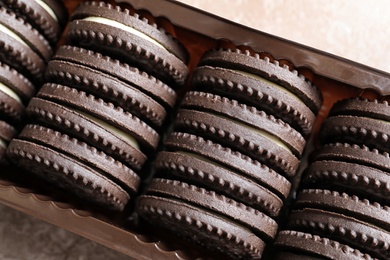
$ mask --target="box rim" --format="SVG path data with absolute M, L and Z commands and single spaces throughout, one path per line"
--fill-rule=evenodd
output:
M 168 19 L 176 26 L 200 33 L 214 39 L 228 39 L 237 45 L 246 45 L 250 46 L 257 52 L 263 51 L 269 53 L 276 59 L 285 59 L 291 62 L 297 67 L 307 68 L 319 75 L 347 84 L 363 89 L 371 89 L 382 95 L 390 95 L 390 73 L 320 50 L 248 27 L 210 13 L 196 8 L 175 0 L 157 0 L 153 1 L 135 0 L 116 0 L 116 2 L 127 3 L 131 5 L 136 9 L 143 9 L 149 11 L 154 17 L 164 17 Z

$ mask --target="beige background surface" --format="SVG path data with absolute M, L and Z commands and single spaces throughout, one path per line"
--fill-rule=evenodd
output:
M 345 0 L 341 1 L 333 0 L 245 0 L 219 1 L 197 0 L 181 0 L 183 2 L 237 22 L 260 30 L 275 35 L 350 59 L 385 71 L 390 72 L 390 9 L 388 0 Z
M 386 0 L 364 1 L 366 0 L 323 0 L 319 1 L 309 0 L 221 0 L 217 1 L 195 0 L 182 0 L 184 2 L 263 31 L 326 51 L 390 72 L 390 9 Z M 0 259 L 127 259 L 129 258 L 104 247 L 63 230 L 0 205 Z

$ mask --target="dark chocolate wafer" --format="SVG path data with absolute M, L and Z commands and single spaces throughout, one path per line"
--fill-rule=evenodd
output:
M 25 113 L 25 105 L 35 92 L 35 88 L 28 79 L 27 79 L 21 74 L 6 64 L 0 62 L 0 118 L 16 126 L 20 124 Z
M 88 1 L 82 4 L 78 7 L 72 15 L 68 33 L 68 39 L 75 45 L 82 47 L 98 50 L 137 66 L 161 79 L 161 80 L 174 85 L 182 85 L 187 77 L 188 69 L 186 65 L 187 61 L 187 55 L 185 49 L 162 29 L 148 23 L 146 19 L 140 19 L 138 15 L 132 15 L 129 10 L 101 2 Z

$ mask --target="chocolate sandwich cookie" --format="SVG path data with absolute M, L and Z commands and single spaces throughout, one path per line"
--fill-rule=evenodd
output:
M 330 161 L 318 161 L 313 163 L 306 169 L 301 182 L 301 187 L 306 188 L 310 188 L 333 189 L 343 191 L 347 191 L 351 194 L 361 194 L 361 195 L 372 199 L 375 201 L 389 201 L 390 189 L 390 176 L 388 172 L 372 167 L 354 163 L 353 162 L 335 161 L 328 160 Z
M 72 44 L 86 48 L 94 49 L 117 58 L 128 63 L 130 63 L 155 76 L 165 82 L 174 86 L 178 86 L 183 84 L 188 74 L 188 69 L 186 65 L 188 58 L 187 52 L 182 45 L 162 28 L 158 28 L 156 24 L 149 24 L 146 19 L 142 19 L 136 14 L 131 14 L 130 10 L 102 2 L 88 1 L 81 4 L 72 15 L 68 33 L 68 38 Z
M 293 130 L 288 125 L 269 116 L 263 112 L 259 112 L 254 108 L 241 105 L 236 101 L 221 97 L 217 95 L 195 92 L 191 92 L 186 94 L 177 115 L 174 128 L 178 131 L 186 132 L 198 135 L 231 148 L 251 157 L 282 173 L 290 176 L 294 175 L 299 163 L 299 157 L 303 149 L 304 140 L 300 134 Z M 286 141 L 288 134 L 295 139 L 292 142 Z
M 24 106 L 17 95 L 14 95 L 14 92 L 8 91 L 10 89 L 0 88 L 0 115 L 2 119 L 15 124 L 19 124 L 24 116 L 25 108 Z
M 10 142 L 12 138 L 16 135 L 16 129 L 4 121 L 1 121 L 0 119 L 0 162 L 2 161 L 3 155 L 4 155 L 9 142 Z
M 46 146 L 70 157 L 77 158 L 77 160 L 97 170 L 115 181 L 131 194 L 134 194 L 138 187 L 140 180 L 139 176 L 135 174 L 132 170 L 123 164 L 109 156 L 105 153 L 96 149 L 77 139 L 45 127 L 29 124 L 24 127 L 22 132 L 18 135 L 18 139 L 32 142 L 33 143 L 40 143 Z
M 387 206 L 382 206 L 380 203 L 366 199 L 362 199 L 355 195 L 350 195 L 346 193 L 334 191 L 318 189 L 304 189 L 297 194 L 297 198 L 294 205 L 295 208 L 312 208 L 325 209 L 342 214 L 352 216 L 363 221 L 382 228 L 382 229 L 390 231 L 390 208 Z
M 0 92 L 7 93 L 21 104 L 26 105 L 30 99 L 36 92 L 36 90 L 32 83 L 24 76 L 17 71 L 6 64 L 0 62 Z
M 334 212 L 331 210 L 308 208 L 310 207 L 292 211 L 287 225 L 287 229 L 295 230 L 303 232 L 310 232 L 311 234 L 323 236 L 358 249 L 375 257 L 384 259 L 388 259 L 390 251 L 389 250 L 390 232 L 381 227 L 366 222 L 352 216 L 347 215 Z
M 52 49 L 49 44 L 40 33 L 22 19 L 17 17 L 14 13 L 3 7 L 0 7 L 0 23 L 1 27 L 0 34 L 0 57 L 1 61 L 16 69 L 23 74 L 33 82 L 38 85 L 42 82 L 46 63 L 52 55 Z
M 335 143 L 333 144 L 329 144 L 324 146 L 313 154 L 313 160 L 317 161 L 322 160 L 327 160 L 344 161 L 364 165 L 375 168 L 385 171 L 389 172 L 389 163 L 390 157 L 387 152 L 381 152 L 376 149 L 371 149 L 364 145 L 359 146 L 355 144 L 341 143 Z
M 98 122 L 105 122 L 113 131 L 130 139 L 133 138 L 140 150 L 147 151 L 151 151 L 155 150 L 159 141 L 159 134 L 139 119 L 128 112 L 124 111 L 121 107 L 117 107 L 110 103 L 106 103 L 101 99 L 97 98 L 82 91 L 65 86 L 51 83 L 45 83 L 37 94 L 37 98 L 53 101 L 58 104 L 68 107 L 78 112 L 86 115 Z
M 6 120 L 16 126 L 20 124 L 25 113 L 25 106 L 29 100 L 35 93 L 35 89 L 31 82 L 27 79 L 21 74 L 7 65 L 0 62 L 0 115 L 3 120 Z
M 136 143 L 132 137 L 117 131 L 102 121 L 66 107 L 44 99 L 33 98 L 27 108 L 27 112 L 31 121 L 37 124 L 49 127 L 66 134 L 77 138 L 90 145 L 101 150 L 135 170 L 140 170 L 147 159 L 146 155 L 139 150 Z
M 292 128 L 282 120 L 277 119 L 273 116 L 258 110 L 254 107 L 248 106 L 233 99 L 229 99 L 221 96 L 203 92 L 188 92 L 181 103 L 181 107 L 184 108 L 213 113 L 221 115 L 221 117 L 227 118 L 240 124 L 255 128 L 252 130 L 272 139 L 280 146 L 287 147 L 296 157 L 300 158 L 304 149 L 306 143 L 301 134 Z
M 269 58 L 260 58 L 259 54 L 253 55 L 247 52 L 229 50 L 220 50 L 210 51 L 205 54 L 200 61 L 199 66 L 195 71 L 192 82 L 199 89 L 220 93 L 229 97 L 232 97 L 240 102 L 248 104 L 275 116 L 288 123 L 299 131 L 306 137 L 310 134 L 313 123 L 322 103 L 322 97 L 320 92 L 315 86 L 294 70 L 290 71 L 288 66 L 280 67 L 278 61 L 270 62 Z
M 282 200 L 286 199 L 290 191 L 291 183 L 284 177 L 268 167 L 256 160 L 251 159 L 250 157 L 214 142 L 192 134 L 176 132 L 173 132 L 165 141 L 165 147 L 168 151 L 172 152 L 192 154 L 197 158 L 202 158 L 208 161 L 212 161 L 214 165 L 218 165 L 236 172 L 250 179 L 263 186 L 280 197 Z
M 123 108 L 124 110 L 129 111 L 154 128 L 159 128 L 164 121 L 168 111 L 171 111 L 176 102 L 176 93 L 168 86 L 151 76 L 137 69 L 126 64 L 94 52 L 75 47 L 67 46 L 62 46 L 50 62 L 46 73 L 46 77 L 48 82 L 66 85 L 94 95 Z
M 174 178 L 198 185 L 217 192 L 254 208 L 274 217 L 278 215 L 283 204 L 283 202 L 278 196 L 262 186 L 253 181 L 230 170 L 208 161 L 203 158 L 184 153 L 178 153 L 162 151 L 157 156 L 155 163 L 155 167 L 158 173 L 157 177 L 161 175 L 166 178 Z
M 346 245 L 330 239 L 315 235 L 312 235 L 308 233 L 300 232 L 289 230 L 283 230 L 285 231 L 280 231 L 276 239 L 275 244 L 279 252 L 276 255 L 276 259 L 323 259 L 346 260 L 367 260 L 376 259 L 367 254 Z
M 24 0 L 1 0 L 0 4 L 14 11 L 17 15 L 21 17 L 34 27 L 37 30 L 46 38 L 52 47 L 56 45 L 66 24 L 68 19 L 68 15 L 67 10 L 64 4 L 61 0 L 42 0 L 38 1 Z
M 241 225 L 243 229 L 249 229 L 252 233 L 251 237 L 254 235 L 265 241 L 270 241 L 275 236 L 277 229 L 277 225 L 275 221 L 264 214 L 245 205 L 237 202 L 226 197 L 193 185 L 178 181 L 162 179 L 154 179 L 151 183 L 149 187 L 147 196 L 143 196 L 141 200 L 155 199 L 158 200 L 158 196 L 178 201 L 187 204 L 200 213 L 205 212 L 217 218 L 220 218 L 235 222 L 237 226 Z M 222 248 L 224 243 L 231 243 L 230 239 L 221 235 L 217 247 Z M 140 210 L 151 215 L 156 213 L 149 210 L 147 206 Z M 207 237 L 198 236 L 198 243 L 208 238 L 208 234 L 203 234 Z M 230 249 L 228 253 L 234 256 L 235 251 Z M 168 207 L 164 209 L 162 204 L 159 208 L 163 210 L 169 210 Z M 256 249 L 261 252 L 263 250 L 263 246 Z M 177 214 L 173 210 L 172 215 Z M 242 254 L 242 252 L 236 252 L 238 254 Z M 204 246 L 211 246 L 206 244 Z
M 6 148 L 11 138 L 16 135 L 18 129 L 22 123 L 25 113 L 25 106 L 30 98 L 35 94 L 35 89 L 31 82 L 21 74 L 4 63 L 0 62 L 0 133 L 1 144 L 0 153 L 0 161 L 3 156 Z
M 39 106 L 50 101 L 72 110 L 77 114 L 80 114 L 106 129 L 108 131 L 120 137 L 128 142 L 136 149 L 144 153 L 155 150 L 159 141 L 159 135 L 149 126 L 130 113 L 126 112 L 122 109 L 95 97 L 92 95 L 88 95 L 84 92 L 79 91 L 73 88 L 55 84 L 47 83 L 42 88 L 35 98 L 30 102 L 30 106 L 26 109 L 28 114 L 34 113 L 34 107 L 38 105 Z M 92 133 L 94 133 L 94 129 L 87 129 Z M 64 117 L 65 122 L 68 120 Z M 61 120 L 53 120 L 57 121 Z
M 142 196 L 140 199 L 140 205 L 139 210 L 152 221 L 158 222 L 175 231 L 177 235 L 186 239 L 192 238 L 191 241 L 207 248 L 211 247 L 233 258 L 243 258 L 260 259 L 262 253 L 265 247 L 265 243 L 248 229 L 243 227 L 235 222 L 216 214 L 212 214 L 208 211 L 174 199 L 151 196 Z
M 117 184 L 96 170 L 90 167 L 78 160 L 68 156 L 42 145 L 19 139 L 13 139 L 7 150 L 8 157 L 12 160 L 17 160 L 18 164 L 33 173 L 42 177 L 46 180 L 67 191 L 71 190 L 73 195 L 74 194 L 89 200 L 94 201 L 95 205 L 101 206 L 113 210 L 122 210 L 129 199 L 129 194 Z
M 329 113 L 329 117 L 325 121 L 322 127 L 320 135 L 322 142 L 350 142 L 358 144 L 363 144 L 372 148 L 376 148 L 382 151 L 390 152 L 390 129 L 389 125 L 390 119 L 390 107 L 386 101 L 380 102 L 376 100 L 371 100 L 359 98 L 352 99 L 347 99 L 337 102 L 332 108 Z
M 268 241 L 272 239 L 276 235 L 277 227 L 275 220 L 260 212 L 228 198 L 211 191 L 179 181 L 155 178 L 151 183 L 148 190 L 148 194 L 157 194 L 166 197 L 170 197 L 181 200 L 198 207 L 211 211 L 215 214 L 221 215 L 228 218 L 231 218 L 252 230 L 256 235 L 263 238 L 263 240 Z

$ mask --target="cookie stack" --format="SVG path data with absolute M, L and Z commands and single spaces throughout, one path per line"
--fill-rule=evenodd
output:
M 67 10 L 61 0 L 46 0 L 42 1 L 20 0 L 2 0 L 0 3 L 0 160 L 1 160 L 10 141 L 17 133 L 20 126 L 25 115 L 25 107 L 30 99 L 41 85 L 43 81 L 43 76 L 47 63 L 53 54 L 53 50 L 64 28 L 67 21 Z
M 280 232 L 275 243 L 277 248 L 283 252 L 278 255 L 284 260 L 287 255 L 297 257 L 308 256 L 324 257 L 332 259 L 390 259 L 390 210 L 390 179 L 389 134 L 390 107 L 386 101 L 371 100 L 359 98 L 341 100 L 334 105 L 323 125 L 320 133 L 320 137 L 324 145 L 313 154 L 311 163 L 304 174 L 300 188 L 287 225 L 285 230 Z
M 107 210 L 122 211 L 130 199 L 138 190 L 144 165 L 148 159 L 152 158 L 159 143 L 162 127 L 169 111 L 171 111 L 176 101 L 175 89 L 183 85 L 188 74 L 187 63 L 188 55 L 183 46 L 161 28 L 129 10 L 102 2 L 88 1 L 81 4 L 72 14 L 67 35 L 67 45 L 60 47 L 48 65 L 45 83 L 27 107 L 29 122 L 18 137 L 11 142 L 7 151 L 8 156 L 20 166 L 36 174 L 57 186 L 64 188 L 69 194 L 74 194 L 90 205 L 95 205 Z
M 173 131 L 165 142 L 165 150 L 158 153 L 154 163 L 156 174 L 145 194 L 140 197 L 137 207 L 138 213 L 152 224 L 158 224 L 186 239 L 235 258 L 261 257 L 266 244 L 274 238 L 278 228 L 276 220 L 291 187 L 291 180 L 296 172 L 308 137 L 322 101 L 320 91 L 298 72 L 258 54 L 239 50 L 222 49 L 207 52 L 202 58 L 192 78 L 193 90 L 185 95 L 178 112 Z

